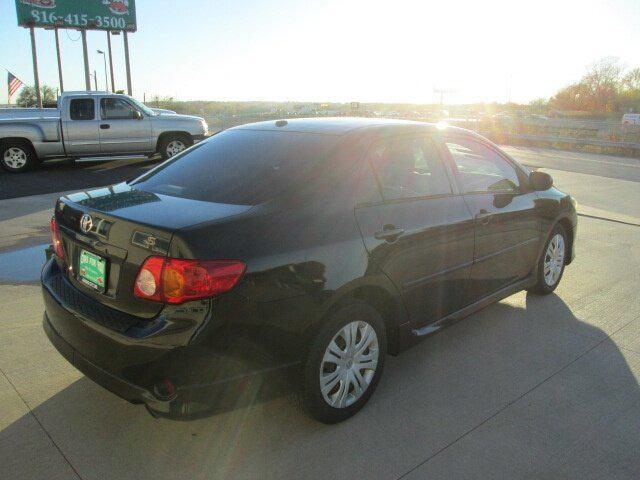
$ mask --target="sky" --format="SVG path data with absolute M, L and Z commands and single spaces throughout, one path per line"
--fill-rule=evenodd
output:
M 523 102 L 552 95 L 560 88 L 579 79 L 589 64 L 605 56 L 617 56 L 626 67 L 640 66 L 640 0 L 567 0 L 505 1 L 497 0 L 419 1 L 332 0 L 324 1 L 258 0 L 136 0 L 138 31 L 129 36 L 134 97 L 170 96 L 182 100 L 235 100 L 435 103 L 440 100 L 433 88 L 448 90 L 444 103 Z M 14 0 L 0 0 L 0 67 L 8 69 L 27 84 L 34 84 L 29 31 L 17 26 Z M 72 90 L 85 89 L 80 34 L 77 30 L 60 31 L 65 89 Z M 40 82 L 58 88 L 54 35 L 51 31 L 36 29 Z M 88 35 L 90 69 L 97 71 L 98 87 L 103 90 L 105 78 L 103 59 L 95 50 L 106 50 L 106 33 L 90 31 Z M 113 38 L 116 89 L 126 89 L 122 35 Z M 0 103 L 6 103 L 7 89 L 2 79 Z

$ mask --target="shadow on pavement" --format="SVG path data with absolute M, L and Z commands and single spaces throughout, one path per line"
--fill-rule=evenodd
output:
M 280 385 L 275 390 L 259 383 L 249 383 L 240 388 L 237 397 L 227 396 L 225 402 L 216 406 L 213 416 L 191 422 L 154 420 L 140 406 L 129 405 L 83 377 L 44 401 L 34 409 L 35 416 L 83 478 L 344 478 L 365 475 L 368 478 L 398 478 L 464 436 L 469 441 L 491 426 L 489 419 L 517 408 L 525 396 L 529 415 L 518 415 L 494 444 L 478 445 L 480 455 L 463 457 L 449 465 L 452 472 L 477 461 L 479 479 L 483 464 L 489 462 L 494 478 L 522 478 L 526 473 L 552 478 L 548 475 L 563 462 L 570 461 L 585 427 L 589 433 L 615 439 L 607 449 L 616 450 L 615 437 L 608 430 L 607 414 L 639 403 L 638 384 L 622 353 L 601 330 L 579 320 L 557 294 L 544 297 L 518 294 L 507 301 L 493 305 L 425 341 L 396 358 L 390 357 L 377 393 L 359 415 L 339 425 L 324 426 L 310 419 L 287 399 L 291 393 Z M 13 455 L 20 456 L 18 439 L 32 418 L 27 414 L 0 433 L 0 464 Z

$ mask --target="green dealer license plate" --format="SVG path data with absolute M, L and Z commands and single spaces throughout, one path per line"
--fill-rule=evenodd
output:
M 105 291 L 106 279 L 106 260 L 99 256 L 81 249 L 79 263 L 79 277 L 80 281 L 92 288 L 102 292 Z

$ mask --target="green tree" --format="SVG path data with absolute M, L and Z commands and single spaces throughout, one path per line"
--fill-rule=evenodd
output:
M 35 87 L 26 85 L 21 90 L 16 100 L 16 104 L 23 107 L 35 107 L 37 104 Z M 57 100 L 56 91 L 55 89 L 47 85 L 43 85 L 40 90 L 43 105 L 51 105 L 55 104 Z

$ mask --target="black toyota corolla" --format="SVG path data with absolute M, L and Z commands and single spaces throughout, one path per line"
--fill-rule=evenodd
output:
M 234 391 L 251 398 L 281 375 L 298 389 L 309 412 L 322 422 L 339 422 L 354 414 L 368 401 L 381 376 L 386 354 L 397 354 L 424 337 L 490 303 L 524 289 L 541 294 L 553 292 L 573 257 L 577 220 L 574 200 L 554 188 L 548 173 L 527 171 L 492 143 L 470 131 L 415 122 L 368 119 L 301 119 L 251 124 L 223 131 L 129 182 L 64 196 L 58 200 L 51 223 L 52 247 L 41 277 L 45 302 L 44 330 L 61 354 L 88 377 L 131 402 L 145 404 L 153 414 L 178 417 L 209 410 Z

